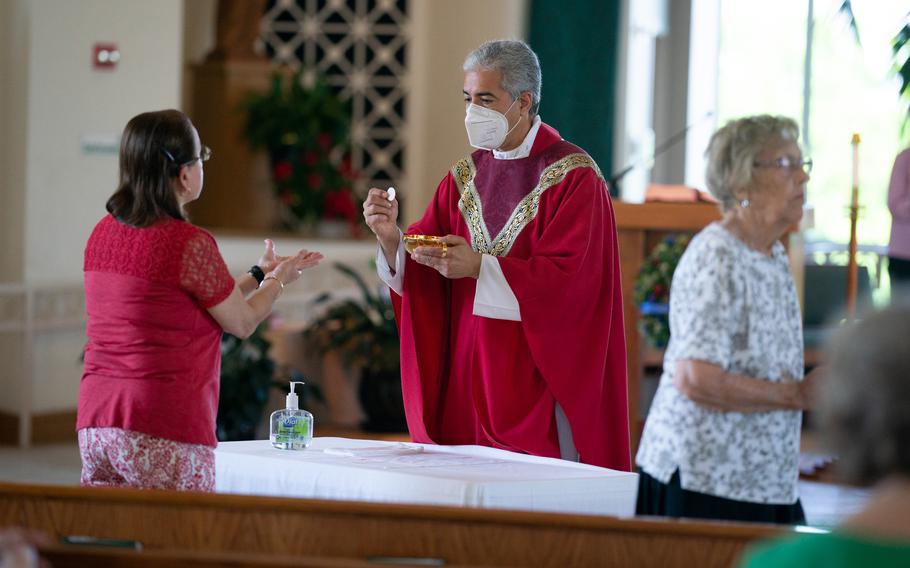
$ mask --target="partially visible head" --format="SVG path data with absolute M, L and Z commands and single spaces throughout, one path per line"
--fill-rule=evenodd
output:
M 759 115 L 732 120 L 713 134 L 705 154 L 707 159 L 706 180 L 708 190 L 720 203 L 723 210 L 728 211 L 736 206 L 744 199 L 756 199 L 758 192 L 767 187 L 775 187 L 784 182 L 793 182 L 800 187 L 808 180 L 808 176 L 801 166 L 797 168 L 758 169 L 756 164 L 762 164 L 761 168 L 783 157 L 801 163 L 802 157 L 798 144 L 799 130 L 797 125 L 792 119 L 779 116 Z M 759 178 L 760 174 L 785 174 L 783 176 Z
M 873 484 L 891 475 L 910 476 L 910 350 L 907 345 L 910 334 L 910 304 L 903 304 L 870 315 L 859 323 L 843 330 L 827 348 L 827 371 L 820 381 L 819 416 L 823 435 L 831 450 L 839 456 L 838 471 L 847 481 L 859 484 Z
M 462 69 L 467 73 L 481 71 L 497 71 L 501 77 L 501 88 L 509 93 L 512 102 L 526 92 L 530 94 L 531 103 L 529 113 L 531 117 L 535 116 L 539 109 L 541 93 L 541 71 L 538 57 L 525 42 L 516 40 L 493 40 L 484 43 L 466 56 Z
M 119 158 L 120 175 L 118 189 L 107 202 L 107 210 L 121 221 L 133 226 L 146 227 L 165 217 L 184 219 L 183 205 L 199 196 L 203 184 L 202 161 L 201 157 L 202 149 L 196 129 L 186 115 L 175 109 L 138 114 L 127 123 L 121 139 Z

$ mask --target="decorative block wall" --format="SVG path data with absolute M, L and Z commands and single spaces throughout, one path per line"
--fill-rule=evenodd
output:
M 407 90 L 408 76 L 407 45 L 409 38 L 408 0 L 270 0 L 261 22 L 261 35 L 256 47 L 275 62 L 305 67 L 304 81 L 312 84 L 317 73 L 324 77 L 342 98 L 352 103 L 352 165 L 360 172 L 359 190 L 370 186 L 387 187 L 403 177 L 405 141 L 403 135 L 407 112 Z

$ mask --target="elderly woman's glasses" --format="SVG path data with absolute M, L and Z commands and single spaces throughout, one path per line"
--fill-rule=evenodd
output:
M 775 160 L 767 161 L 763 162 L 757 161 L 753 163 L 753 167 L 758 167 L 782 169 L 786 169 L 792 172 L 799 170 L 801 170 L 808 174 L 812 171 L 813 162 L 811 158 L 799 159 L 794 159 L 786 155 Z

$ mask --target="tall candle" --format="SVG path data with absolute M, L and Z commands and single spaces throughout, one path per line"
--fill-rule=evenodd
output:
M 860 135 L 854 132 L 851 143 L 853 147 L 852 175 L 851 207 L 858 207 L 859 169 L 858 163 L 859 159 L 859 151 Z

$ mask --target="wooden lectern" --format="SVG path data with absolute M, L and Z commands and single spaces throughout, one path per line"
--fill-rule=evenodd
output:
M 621 262 L 624 323 L 626 342 L 628 374 L 628 400 L 632 454 L 636 453 L 645 418 L 639 414 L 639 384 L 642 377 L 642 352 L 641 337 L 638 329 L 639 311 L 634 301 L 634 285 L 645 258 L 654 247 L 669 233 L 696 233 L 710 223 L 720 219 L 721 215 L 717 205 L 708 203 L 667 203 L 659 202 L 636 204 L 615 201 L 613 205 L 615 213 Z

